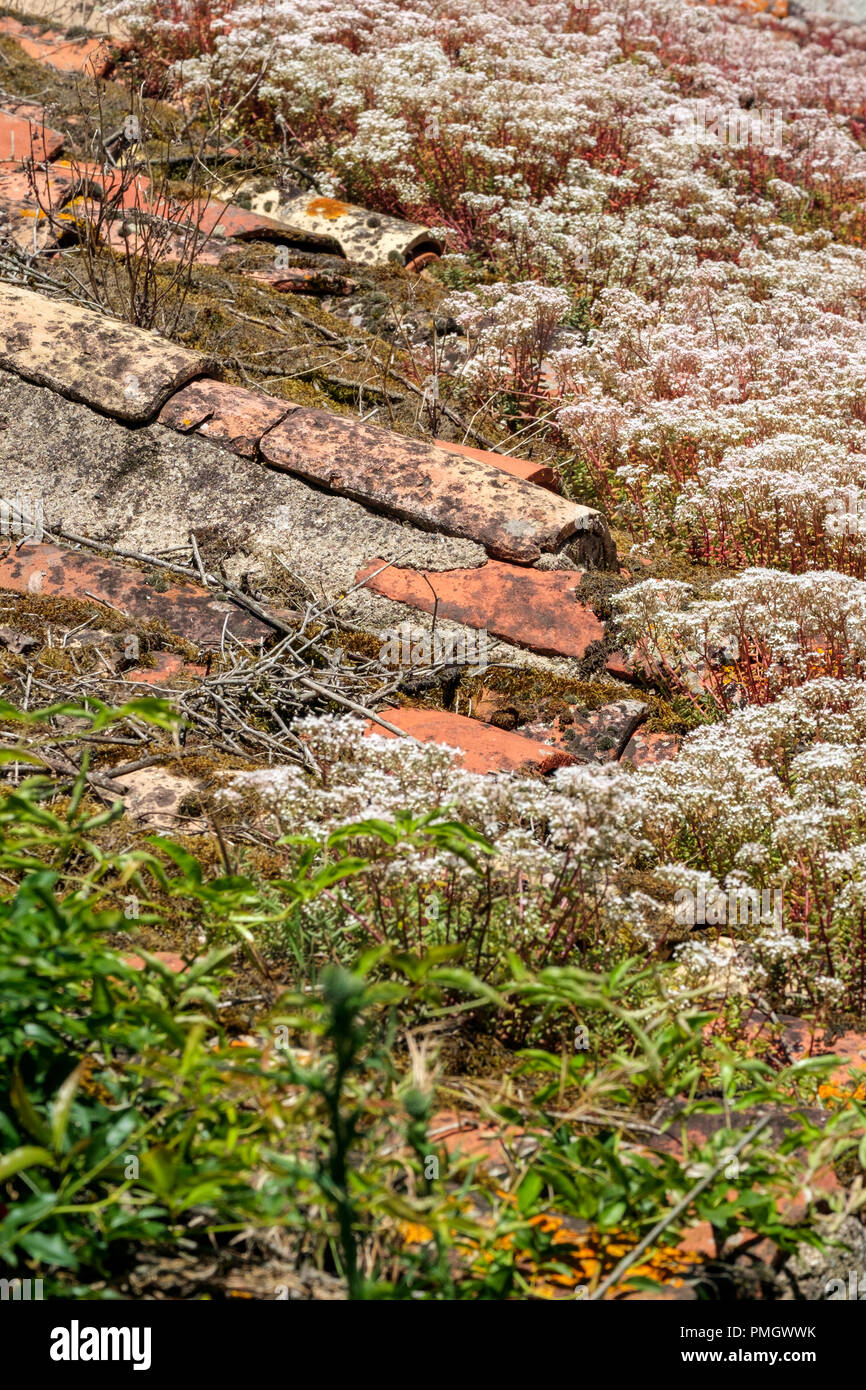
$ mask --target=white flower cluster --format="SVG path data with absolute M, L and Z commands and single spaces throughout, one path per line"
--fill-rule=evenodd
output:
M 484 956 L 501 963 L 507 948 L 519 949 L 534 961 L 579 959 L 590 946 L 600 959 L 611 944 L 613 929 L 645 941 L 646 902 L 618 891 L 615 880 L 624 867 L 651 849 L 627 827 L 638 815 L 635 780 L 620 768 L 578 768 L 557 785 L 505 776 L 484 776 L 461 770 L 449 749 L 364 734 L 362 721 L 311 716 L 295 725 L 320 770 L 316 778 L 295 765 L 237 775 L 225 793 L 230 805 L 241 790 L 255 793 L 286 834 L 311 838 L 326 857 L 328 836 L 372 818 L 392 824 L 405 814 L 420 816 L 439 810 L 439 820 L 457 820 L 486 836 L 496 848 L 492 861 L 481 855 L 482 878 L 457 854 L 419 836 L 408 836 L 387 851 L 374 833 L 360 829 L 350 839 L 351 852 L 371 858 L 371 868 L 363 879 L 347 881 L 340 890 L 348 896 L 373 894 L 383 936 L 401 933 L 408 919 L 407 893 L 424 905 L 427 944 L 445 916 L 449 921 L 448 941 L 484 940 Z M 439 905 L 444 897 L 451 906 L 445 914 Z M 478 892 L 489 895 L 480 907 Z
M 827 522 L 839 513 L 859 519 L 863 506 L 862 398 L 866 374 L 866 332 L 861 321 L 866 290 L 866 255 L 857 249 L 804 244 L 808 239 L 762 228 L 762 246 L 740 256 L 736 266 L 705 262 L 685 285 L 673 287 L 662 303 L 650 304 L 638 292 L 620 287 L 605 290 L 596 302 L 600 321 L 587 346 L 552 354 L 565 400 L 557 420 L 564 434 L 577 449 L 607 507 L 620 509 L 640 536 L 676 536 L 701 559 L 731 564 L 776 564 L 796 570 L 832 567 L 863 577 L 865 524 Z
M 683 118 L 707 112 L 749 122 L 762 110 L 785 135 L 770 196 L 790 207 L 788 188 L 801 184 L 835 197 L 864 189 L 866 157 L 846 121 L 863 110 L 866 79 L 858 52 L 816 25 L 804 35 L 795 20 L 778 23 L 773 32 L 740 23 L 736 10 L 705 11 L 674 0 L 648 0 L 637 10 L 626 0 L 591 0 L 576 17 L 557 0 L 355 0 L 278 0 L 234 5 L 220 0 L 120 0 L 110 12 L 187 63 L 178 70 L 191 89 L 222 93 L 228 106 L 250 100 L 257 116 L 268 112 L 359 190 L 366 185 L 411 215 L 438 206 L 449 225 L 505 251 L 505 264 L 523 279 L 549 271 L 567 276 L 572 246 L 586 244 L 583 217 L 595 217 L 598 284 L 634 283 L 634 276 L 652 273 L 662 281 L 694 266 L 694 246 L 730 243 L 729 205 L 756 203 L 754 192 L 727 194 L 714 175 L 723 164 L 740 168 L 738 151 L 683 138 Z
M 736 970 L 757 985 L 767 976 L 795 1002 L 837 994 L 855 1002 L 859 982 L 858 935 L 866 914 L 866 687 L 862 682 L 815 678 L 766 707 L 748 707 L 687 737 L 677 759 L 632 773 L 618 766 L 562 768 L 547 782 L 465 772 L 446 748 L 365 735 L 362 722 L 311 716 L 297 726 L 320 770 L 316 778 L 295 765 L 239 775 L 232 785 L 255 792 L 287 833 L 309 836 L 323 849 L 331 832 L 373 817 L 392 823 L 405 811 L 417 816 L 438 809 L 443 819 L 461 821 L 488 837 L 496 850 L 489 867 L 494 896 L 511 905 L 498 948 L 513 947 L 535 961 L 581 959 L 589 938 L 597 950 L 631 941 L 634 948 L 660 938 L 675 922 L 671 890 L 686 888 L 710 902 L 719 894 L 734 902 L 772 903 L 771 912 L 755 912 L 719 929 L 733 934 L 738 952 Z M 478 877 L 458 856 L 414 840 L 384 856 L 374 837 L 360 832 L 352 839 L 352 851 L 373 856 L 378 895 L 393 902 L 410 887 L 441 920 L 441 899 L 467 893 Z M 627 886 L 638 868 L 653 875 L 653 895 Z M 551 928 L 564 919 L 563 938 L 550 947 Z M 342 886 L 349 902 L 360 886 L 350 879 Z
M 866 673 L 866 583 L 832 570 L 797 575 L 757 567 L 713 586 L 707 599 L 697 599 L 688 583 L 648 580 L 616 594 L 611 602 L 620 610 L 622 629 L 643 661 L 681 688 L 710 696 L 723 708 L 743 702 L 765 703 L 787 689 L 823 674 L 861 679 Z
M 764 924 L 748 938 L 748 951 L 768 973 L 784 963 L 783 985 L 797 1001 L 844 995 L 850 1005 L 862 1009 L 859 936 L 866 920 L 866 688 L 860 681 L 814 679 L 765 707 L 741 709 L 722 722 L 689 735 L 678 759 L 640 773 L 642 815 L 635 828 L 667 862 L 662 878 L 699 887 L 700 877 L 677 867 L 676 862 L 700 860 L 722 891 L 748 883 L 780 891 L 784 906 L 781 920 Z
M 452 316 L 466 334 L 468 348 L 458 375 L 465 381 L 472 384 L 478 397 L 486 401 L 500 391 L 515 391 L 538 395 L 541 387 L 546 357 L 554 342 L 557 328 L 571 308 L 570 296 L 563 290 L 534 281 L 522 281 L 512 285 L 500 283 L 450 295 L 442 304 L 442 311 Z

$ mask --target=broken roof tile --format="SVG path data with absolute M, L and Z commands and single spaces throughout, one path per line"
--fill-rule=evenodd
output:
M 341 275 L 317 268 L 288 267 L 280 270 L 256 269 L 241 272 L 247 277 L 269 285 L 276 291 L 307 295 L 348 295 L 358 288 L 358 282 Z
M 125 680 L 146 685 L 162 685 L 178 676 L 201 677 L 206 674 L 206 667 L 188 663 L 176 653 L 165 651 L 157 651 L 149 654 L 154 662 L 153 666 L 141 666 L 130 669 L 125 673 Z
M 76 179 L 70 167 L 65 161 L 41 164 L 25 169 L 17 157 L 3 160 L 0 164 L 0 205 L 7 209 L 14 208 L 24 214 L 46 216 L 44 210 L 59 209 L 69 197 Z
M 92 77 L 103 77 L 113 66 L 113 59 L 105 39 L 92 37 L 84 39 L 67 40 L 61 35 L 49 32 L 34 39 L 16 35 L 16 40 L 28 56 L 60 72 L 77 73 Z
M 434 743 L 461 751 L 459 760 L 468 772 L 532 772 L 546 774 L 576 761 L 566 752 L 464 716 L 441 710 L 400 708 L 381 711 L 381 716 L 422 743 Z M 370 722 L 366 732 L 390 738 L 396 736 Z
M 209 363 L 203 356 L 177 346 L 154 333 L 110 319 L 73 303 L 50 299 L 16 285 L 0 283 L 0 365 L 31 382 L 45 386 L 122 421 L 141 424 L 153 419 L 166 399 L 191 378 L 207 373 Z
M 622 754 L 622 761 L 631 763 L 638 767 L 650 765 L 669 760 L 677 756 L 682 743 L 681 737 L 663 732 L 648 732 L 639 729 L 630 739 Z
M 208 249 L 207 263 L 218 264 L 217 251 L 226 254 L 226 242 L 232 239 L 243 241 L 261 238 L 271 241 L 285 240 L 285 228 L 279 222 L 214 198 L 186 199 L 167 196 L 164 190 L 155 187 L 147 175 L 124 168 L 110 168 L 106 162 L 64 161 L 54 163 L 50 171 L 52 206 L 82 193 L 86 201 L 85 215 L 96 220 L 99 201 L 108 201 L 114 210 L 126 212 L 136 211 L 177 224 L 179 232 L 194 232 L 202 239 L 201 246 Z
M 192 383 L 170 398 L 159 414 L 159 423 L 184 433 L 195 432 L 230 449 L 242 456 L 255 459 L 262 436 L 298 407 L 290 402 L 278 400 L 244 388 L 205 378 Z
M 620 650 L 614 650 L 607 655 L 605 663 L 605 669 L 608 674 L 617 679 L 627 682 L 633 682 L 637 678 L 636 673 L 629 658 Z
M 522 726 L 517 730 L 521 735 L 552 743 L 556 747 L 574 753 L 580 760 L 601 763 L 614 761 L 620 758 L 639 726 L 647 718 L 648 708 L 643 702 L 627 699 L 610 703 L 583 714 L 575 707 L 549 721 L 538 719 Z
M 443 245 L 426 227 L 311 191 L 285 200 L 278 189 L 253 195 L 252 206 L 277 218 L 289 229 L 336 239 L 344 255 L 350 260 L 369 265 L 385 265 L 392 259 L 416 269 L 441 255 Z
M 225 630 L 240 640 L 256 642 L 273 635 L 270 627 L 231 603 L 217 599 L 204 587 L 181 581 L 166 589 L 156 588 L 142 571 L 113 559 L 48 544 L 24 545 L 9 552 L 0 562 L 0 589 L 23 593 L 59 596 L 102 603 L 134 621 L 161 620 L 173 631 L 199 647 L 218 648 Z
M 200 233 L 244 240 L 256 239 L 277 240 L 285 237 L 285 228 L 280 222 L 272 218 L 210 198 L 201 202 L 190 212 L 190 219 L 198 226 Z
M 583 658 L 591 644 L 604 638 L 605 627 L 592 610 L 578 603 L 576 595 L 582 579 L 581 572 L 526 569 L 491 560 L 479 568 L 442 571 L 423 571 L 386 565 L 383 559 L 374 559 L 355 576 L 358 583 L 366 580 L 371 591 L 431 614 L 438 599 L 437 614 L 477 629 L 485 629 L 490 635 L 542 654 Z
M 126 965 L 133 969 L 144 970 L 150 961 L 156 961 L 164 966 L 173 973 L 181 973 L 188 968 L 187 963 L 179 954 L 172 952 L 156 951 L 149 952 L 147 959 L 137 954 L 125 954 L 120 957 Z
M 545 552 L 556 552 L 571 543 L 591 551 L 601 565 L 613 548 L 605 519 L 597 511 L 563 499 L 479 461 L 448 453 L 430 444 L 321 410 L 301 408 L 282 421 L 262 442 L 262 454 L 269 463 L 390 516 L 408 520 L 420 528 L 475 540 L 496 558 L 531 565 Z
M 219 267 L 233 250 L 232 244 L 218 241 L 214 238 L 199 238 L 195 231 L 179 228 L 176 232 L 168 230 L 160 248 L 160 261 L 163 266 L 193 260 L 197 267 L 204 265 Z M 106 220 L 99 229 L 102 242 L 121 255 L 129 254 L 134 256 L 146 254 L 148 243 L 148 228 L 139 226 L 135 218 L 117 217 L 110 221 Z M 73 198 L 55 216 L 56 223 L 68 220 L 97 223 L 99 215 L 91 199 Z

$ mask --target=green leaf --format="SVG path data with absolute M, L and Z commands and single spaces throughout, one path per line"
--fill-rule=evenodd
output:
M 156 1145 L 141 1156 L 141 1167 L 149 1179 L 152 1186 L 159 1196 L 164 1197 L 171 1191 L 175 1183 L 176 1169 L 170 1150 L 166 1146 Z
M 506 1006 L 502 995 L 491 986 L 480 980 L 469 971 L 456 967 L 438 967 L 430 973 L 430 978 L 436 982 L 489 1001 L 500 1006 Z
M 33 1231 L 21 1237 L 19 1244 L 29 1256 L 45 1264 L 73 1269 L 78 1267 L 78 1261 L 65 1240 L 58 1234 L 51 1234 Z
M 54 1156 L 45 1148 L 33 1146 L 23 1146 L 17 1148 L 0 1158 L 0 1182 L 5 1181 L 17 1173 L 32 1167 L 54 1167 Z
M 616 1201 L 604 1208 L 599 1213 L 599 1224 L 602 1228 L 609 1229 L 617 1225 L 625 1214 L 627 1204 L 623 1201 Z
M 63 1082 L 57 1092 L 51 1108 L 51 1130 L 52 1142 L 55 1152 L 59 1153 L 66 1134 L 71 1106 L 85 1070 L 86 1061 L 82 1060 Z
M 148 842 L 163 850 L 183 871 L 189 881 L 197 887 L 201 886 L 203 880 L 201 866 L 195 858 L 169 839 L 159 836 L 148 837 Z
M 91 1009 L 96 1016 L 109 1017 L 113 1011 L 113 998 L 107 982 L 102 976 L 94 976 L 91 996 Z
M 370 861 L 365 858 L 347 856 L 331 864 L 325 866 L 309 879 L 301 885 L 305 891 L 304 896 L 311 896 L 324 890 L 334 883 L 363 872 L 370 867 Z
M 10 1099 L 14 1112 L 27 1133 L 41 1144 L 46 1145 L 51 1142 L 50 1131 L 46 1123 L 34 1108 L 26 1091 L 16 1062 L 14 1067 L 10 1089 Z
M 544 1180 L 539 1172 L 534 1169 L 529 1169 L 517 1188 L 517 1205 L 521 1214 L 526 1214 L 534 1205 L 544 1188 Z

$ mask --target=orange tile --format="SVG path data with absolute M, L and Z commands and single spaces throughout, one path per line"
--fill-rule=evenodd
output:
M 174 973 L 182 973 L 187 967 L 187 963 L 176 953 L 160 951 L 147 952 Z M 121 957 L 124 962 L 133 969 L 144 969 L 146 965 L 144 958 L 135 954 L 128 954 Z
M 171 397 L 158 416 L 159 423 L 185 433 L 194 431 L 213 441 L 228 447 L 241 456 L 256 458 L 261 436 L 298 407 L 248 389 L 205 378 L 192 383 Z
M 556 552 L 571 543 L 600 553 L 610 562 L 613 547 L 605 520 L 597 511 L 569 501 L 479 461 L 450 453 L 425 441 L 413 439 L 323 410 L 303 408 L 294 412 L 266 436 L 261 448 L 269 464 L 341 495 L 350 496 L 372 510 L 409 521 L 422 529 L 475 540 L 496 558 L 524 565 L 534 564 L 544 552 Z
M 534 772 L 546 774 L 576 761 L 571 755 L 536 741 L 448 711 L 402 708 L 381 711 L 382 717 L 423 743 L 433 743 L 461 750 L 460 763 L 470 772 Z M 386 737 L 397 737 L 370 722 L 365 732 Z
M 46 127 L 41 116 L 25 117 L 19 112 L 11 113 L 3 109 L 0 113 L 0 161 L 25 161 L 32 158 L 38 162 L 54 159 L 63 147 L 63 136 L 58 132 Z M 30 108 L 36 112 L 40 108 Z
M 675 758 L 682 744 L 682 739 L 678 736 L 661 732 L 646 732 L 639 729 L 630 739 L 622 754 L 622 761 L 628 761 L 639 767 L 658 763 Z
M 387 567 L 382 559 L 374 559 L 356 574 L 356 583 L 368 578 L 368 587 L 375 592 L 431 615 L 438 598 L 438 614 L 476 629 L 485 629 L 489 635 L 542 654 L 583 658 L 591 644 L 604 638 L 605 627 L 592 610 L 578 603 L 574 597 L 582 579 L 580 571 L 539 571 L 492 560 L 477 568 L 442 571 L 424 571 Z
M 143 572 L 116 560 L 47 544 L 25 544 L 0 560 L 0 588 L 20 593 L 55 595 L 81 599 L 95 598 L 135 620 L 161 619 L 173 631 L 202 647 L 219 648 L 226 618 L 228 631 L 242 640 L 255 642 L 272 634 L 270 627 L 232 604 L 218 600 L 201 586 L 181 581 L 164 591 L 157 590 L 147 580 Z
M 520 458 L 437 439 L 433 441 L 437 447 L 487 464 L 511 475 L 536 484 L 556 493 L 560 492 L 559 481 L 556 473 L 551 467 Z

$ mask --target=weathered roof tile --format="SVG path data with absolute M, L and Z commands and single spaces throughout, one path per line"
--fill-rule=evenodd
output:
M 41 108 L 31 107 L 14 111 L 0 110 L 0 161 L 26 161 L 32 158 L 38 162 L 54 159 L 63 147 L 63 135 L 45 125 Z
M 269 285 L 276 291 L 307 295 L 348 295 L 358 288 L 358 282 L 341 275 L 317 268 L 288 267 L 280 270 L 255 269 L 241 272 L 247 277 Z
M 0 560 L 0 588 L 19 593 L 41 594 L 101 602 L 136 621 L 160 619 L 173 631 L 200 647 L 219 647 L 224 629 L 241 640 L 257 642 L 272 635 L 272 628 L 233 604 L 219 600 L 201 586 L 182 581 L 164 590 L 153 586 L 142 571 L 113 559 L 48 544 L 24 544 Z
M 391 516 L 410 521 L 420 528 L 475 540 L 497 558 L 528 565 L 538 560 L 543 552 L 557 552 L 571 542 L 592 549 L 602 562 L 613 551 L 605 519 L 598 512 L 554 495 L 477 460 L 448 453 L 432 445 L 323 411 L 305 408 L 294 412 L 264 438 L 261 448 L 267 462 Z
M 31 382 L 40 384 L 122 421 L 141 424 L 154 418 L 167 398 L 194 377 L 206 373 L 210 364 L 203 356 L 177 346 L 154 333 L 112 320 L 94 311 L 67 302 L 50 299 L 16 285 L 0 284 L 0 364 Z
M 384 265 L 392 259 L 418 269 L 422 263 L 441 255 L 442 245 L 429 228 L 310 191 L 284 201 L 278 190 L 270 190 L 253 196 L 252 207 L 263 212 L 271 211 L 274 218 L 279 218 L 289 233 L 296 231 L 335 239 L 348 259 L 370 265 Z
M 638 767 L 659 763 L 676 757 L 682 744 L 681 737 L 663 732 L 647 732 L 639 729 L 630 739 L 622 754 L 622 761 L 631 763 Z
M 438 448 L 487 464 L 513 476 L 546 488 L 555 493 L 560 493 L 559 482 L 556 473 L 551 467 L 528 460 L 438 439 L 433 441 Z
M 541 654 L 583 658 L 590 644 L 603 639 L 605 628 L 593 611 L 577 602 L 576 593 L 582 578 L 581 572 L 525 569 L 492 560 L 479 568 L 442 571 L 422 571 L 392 566 L 383 568 L 387 562 L 376 558 L 357 573 L 356 583 L 366 580 L 371 591 L 431 614 L 438 599 L 437 614 Z
M 635 732 L 648 715 L 648 707 L 643 702 L 628 699 L 610 703 L 584 714 L 572 705 L 567 712 L 556 716 L 552 722 L 539 719 L 521 726 L 517 732 L 526 737 L 534 737 L 571 752 L 584 761 L 604 763 L 615 761 L 621 757 L 626 746 L 638 736 Z
M 190 384 L 171 398 L 160 412 L 158 423 L 185 433 L 195 432 L 215 442 L 226 446 L 244 457 L 256 458 L 261 436 L 298 407 L 289 402 L 280 401 L 245 388 L 208 379 L 202 379 Z
M 103 38 L 69 39 L 62 33 L 49 29 L 41 29 L 23 24 L 10 16 L 2 16 L 0 20 L 0 35 L 12 37 L 26 54 L 34 60 L 59 71 L 81 73 L 97 77 L 102 76 L 112 67 L 112 59 L 108 45 Z
M 192 209 L 190 218 L 203 234 L 234 238 L 242 240 L 250 239 L 285 240 L 285 228 L 280 222 L 272 218 L 211 198 L 202 201 Z

